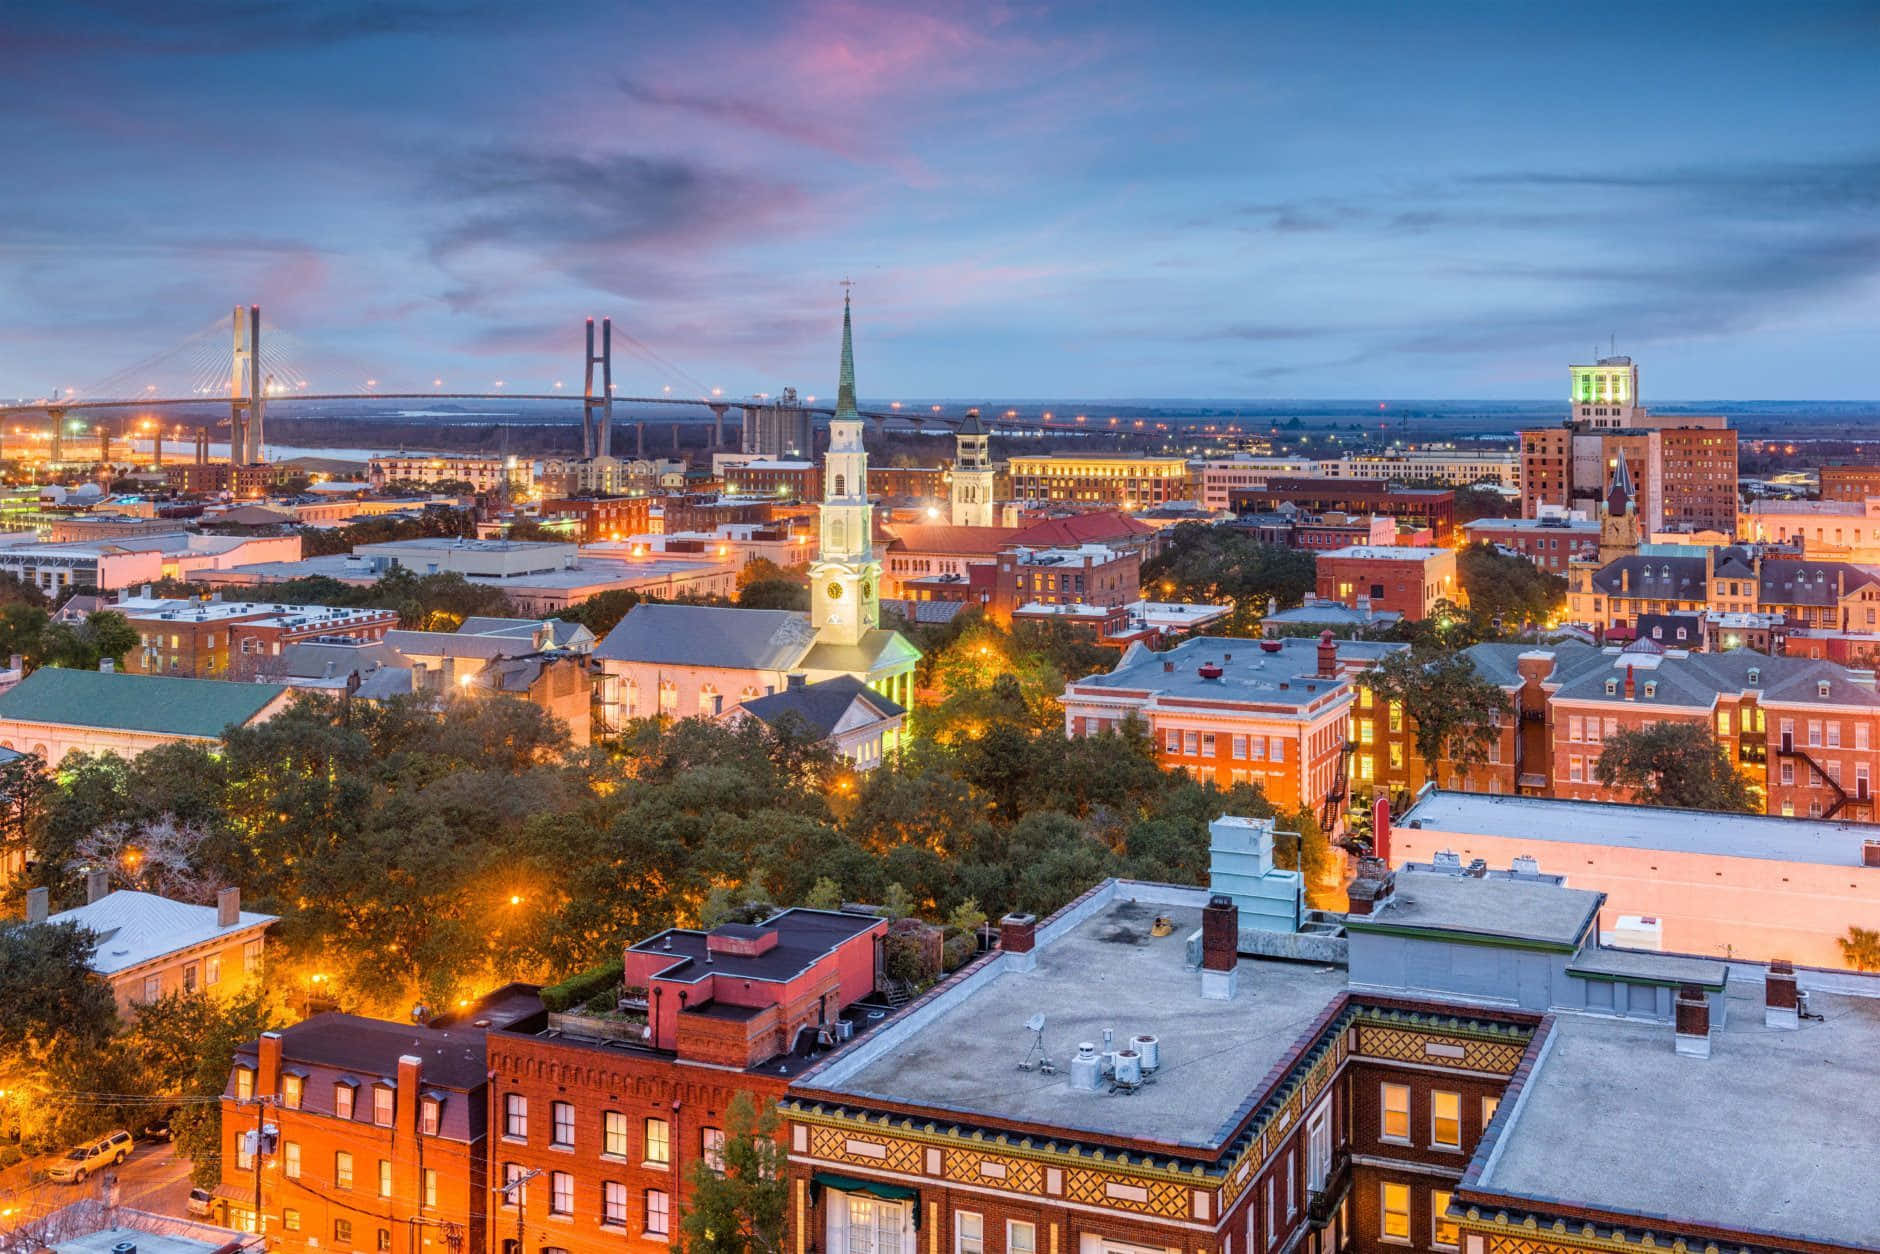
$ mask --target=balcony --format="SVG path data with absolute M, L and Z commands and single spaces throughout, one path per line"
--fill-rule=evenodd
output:
M 1320 1188 L 1308 1188 L 1307 1207 L 1308 1227 L 1314 1231 L 1328 1226 L 1351 1189 L 1352 1179 L 1348 1152 L 1340 1152 L 1334 1156 L 1330 1171 Z

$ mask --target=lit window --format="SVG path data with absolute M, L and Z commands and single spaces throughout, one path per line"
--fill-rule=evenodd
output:
M 603 1200 L 602 1225 L 624 1229 L 627 1224 L 628 1190 L 621 1182 L 607 1181 L 603 1183 Z
M 333 1237 L 336 1244 L 349 1245 L 352 1239 L 352 1224 L 350 1220 L 344 1219 L 335 1219 L 333 1225 Z
M 390 1126 L 394 1119 L 394 1091 L 390 1086 L 380 1084 L 373 1087 L 373 1112 L 375 1125 Z
M 388 1160 L 378 1160 L 378 1196 L 383 1197 L 390 1197 L 392 1193 L 392 1163 Z
M 1446 1216 L 1451 1202 L 1451 1192 L 1444 1190 L 1431 1190 L 1432 1219 L 1432 1244 L 1440 1248 L 1455 1249 L 1459 1243 L 1458 1226 Z
M 304 1087 L 304 1079 L 298 1075 L 288 1074 L 282 1077 L 282 1099 L 284 1107 L 295 1111 L 301 1107 Z
M 438 1173 L 436 1169 L 427 1168 L 423 1170 L 422 1182 L 423 1204 L 430 1208 L 435 1208 L 438 1203 Z
M 1383 1182 L 1380 1186 L 1380 1236 L 1384 1241 L 1409 1244 L 1411 1227 L 1409 1186 L 1397 1183 Z
M 1431 1136 L 1433 1145 L 1442 1148 L 1460 1149 L 1461 1145 L 1460 1106 L 1460 1093 L 1445 1091 L 1433 1091 L 1431 1095 Z
M 662 1190 L 647 1190 L 645 1196 L 645 1235 L 652 1237 L 665 1237 L 668 1233 L 668 1195 Z
M 1485 1131 L 1500 1106 L 1500 1096 L 1486 1096 L 1481 1099 L 1482 1109 L 1482 1125 Z
M 282 1212 L 282 1224 L 284 1229 L 288 1231 L 300 1231 L 302 1223 L 300 1210 L 293 1208 L 284 1208 Z
M 353 1156 L 350 1152 L 340 1151 L 335 1154 L 334 1176 L 336 1186 L 343 1189 L 351 1189 L 354 1184 L 354 1167 Z
M 603 1119 L 603 1155 L 625 1159 L 628 1154 L 628 1122 L 625 1114 L 617 1111 L 605 1111 Z
M 554 1171 L 551 1175 L 551 1189 L 550 1210 L 551 1214 L 571 1215 L 573 1211 L 574 1179 L 571 1173 Z
M 335 1116 L 341 1119 L 351 1120 L 354 1115 L 356 1092 L 354 1085 L 347 1082 L 335 1083 L 333 1092 Z
M 558 1101 L 551 1104 L 552 1122 L 551 1145 L 567 1148 L 574 1145 L 574 1108 L 571 1103 Z
M 301 1174 L 301 1146 L 296 1142 L 284 1142 L 283 1147 L 283 1169 L 287 1179 L 299 1179 Z
M 1381 1083 L 1382 1139 L 1408 1144 L 1410 1140 L 1410 1089 L 1406 1084 Z
M 438 1135 L 441 1117 L 441 1100 L 431 1097 L 425 1097 L 420 1104 L 420 1130 L 424 1135 Z
M 651 1165 L 664 1165 L 670 1161 L 669 1132 L 667 1121 L 657 1118 L 646 1118 L 645 1123 L 645 1144 L 644 1163 Z
M 253 1097 L 255 1073 L 253 1069 L 244 1066 L 235 1068 L 235 1095 L 238 1100 L 246 1101 Z

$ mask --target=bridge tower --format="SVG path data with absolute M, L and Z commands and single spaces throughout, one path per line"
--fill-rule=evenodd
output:
M 256 464 L 263 460 L 265 393 L 261 363 L 261 318 L 259 305 L 251 305 L 245 313 L 238 305 L 233 312 L 233 347 L 230 384 L 231 423 L 230 462 L 234 465 Z
M 613 389 L 611 374 L 611 318 L 601 319 L 601 352 L 596 355 L 594 318 L 589 317 L 586 326 L 586 358 L 583 415 L 583 456 L 589 458 L 611 456 L 611 432 Z M 595 389 L 595 365 L 601 367 L 601 392 L 597 395 Z

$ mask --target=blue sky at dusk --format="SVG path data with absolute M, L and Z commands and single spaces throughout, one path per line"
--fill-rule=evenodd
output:
M 1612 335 L 1642 362 L 1645 398 L 1880 398 L 1880 6 L 1811 4 L 676 4 L 63 0 L 0 16 L 0 395 L 87 385 L 257 300 L 289 332 L 316 388 L 506 380 L 512 389 L 579 380 L 581 318 L 604 314 L 679 369 L 621 353 L 621 391 L 833 389 L 841 277 L 855 279 L 858 369 L 865 397 L 1550 397 L 1565 394 L 1566 367 Z

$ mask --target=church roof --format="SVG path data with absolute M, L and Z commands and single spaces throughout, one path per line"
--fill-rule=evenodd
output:
M 990 557 L 1012 546 L 1028 528 L 954 526 L 945 524 L 888 524 L 883 528 L 891 538 L 891 543 L 909 551 L 984 555 Z
M 887 719 L 906 713 L 903 707 L 867 687 L 864 683 L 850 675 L 842 675 L 834 678 L 743 701 L 743 708 L 766 724 L 774 725 L 787 714 L 797 715 L 820 737 L 829 737 L 854 704 L 859 701 L 872 710 L 877 719 Z
M 843 326 L 838 393 L 836 409 L 833 417 L 834 421 L 859 421 L 860 417 L 857 409 L 853 359 L 852 332 L 849 297 L 845 291 Z
M 820 643 L 811 648 L 801 659 L 796 668 L 809 672 L 842 673 L 864 675 L 889 672 L 919 659 L 920 652 L 898 632 L 890 629 L 875 628 L 865 632 L 855 645 Z
M 642 603 L 633 607 L 592 653 L 596 660 L 781 671 L 795 668 L 816 641 L 806 612 Z
M 968 410 L 966 415 L 957 428 L 956 433 L 961 436 L 987 436 L 988 432 L 981 419 L 980 412 L 976 407 Z

